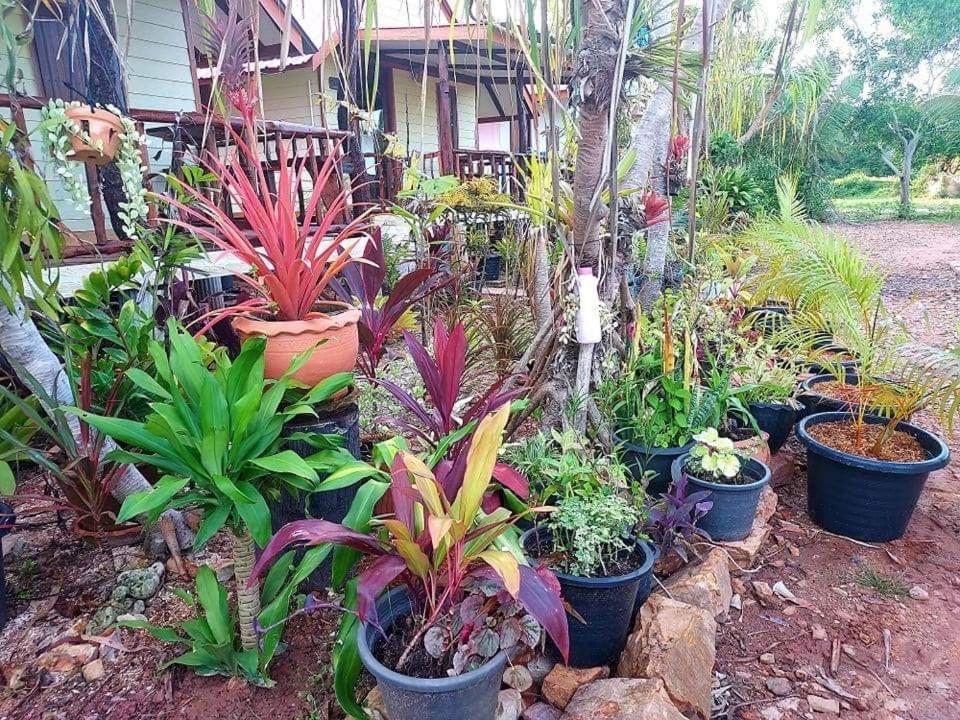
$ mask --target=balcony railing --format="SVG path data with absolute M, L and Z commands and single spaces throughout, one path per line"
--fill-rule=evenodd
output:
M 489 177 L 493 179 L 499 191 L 519 201 L 523 196 L 523 172 L 525 171 L 529 156 L 502 151 L 459 149 L 454 149 L 454 172 L 461 181 L 482 177 Z M 440 151 L 424 154 L 424 171 L 432 177 L 440 176 Z

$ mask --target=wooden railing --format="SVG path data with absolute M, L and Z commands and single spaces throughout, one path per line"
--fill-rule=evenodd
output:
M 495 181 L 498 190 L 518 200 L 522 199 L 524 190 L 523 183 L 523 176 L 529 156 L 502 151 L 459 149 L 454 149 L 455 174 L 461 181 L 482 177 L 490 177 Z M 424 172 L 432 177 L 440 176 L 440 153 L 438 151 L 424 154 Z

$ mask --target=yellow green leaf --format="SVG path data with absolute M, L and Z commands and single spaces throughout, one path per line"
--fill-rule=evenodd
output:
M 463 484 L 453 504 L 452 515 L 467 527 L 471 525 L 481 504 L 485 492 L 490 482 L 493 469 L 497 460 L 497 454 L 502 441 L 502 435 L 508 419 L 510 410 L 509 404 L 504 404 L 496 411 L 483 419 L 474 434 L 468 455 Z
M 511 553 L 498 550 L 487 550 L 479 555 L 479 558 L 485 562 L 499 574 L 503 580 L 505 589 L 515 598 L 518 596 L 520 588 L 520 575 L 519 566 L 516 559 Z

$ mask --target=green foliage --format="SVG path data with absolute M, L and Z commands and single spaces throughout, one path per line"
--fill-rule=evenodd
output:
M 230 677 L 241 676 L 250 682 L 261 685 L 272 685 L 261 672 L 261 660 L 256 649 L 245 651 L 240 649 L 236 623 L 227 601 L 227 589 L 218 582 L 215 572 L 208 565 L 201 565 L 197 571 L 194 594 L 178 588 L 174 590 L 180 599 L 194 610 L 194 616 L 172 628 L 153 625 L 143 620 L 125 620 L 118 622 L 122 627 L 145 629 L 159 641 L 188 647 L 187 651 L 162 665 L 161 670 L 173 665 L 180 665 L 192 668 L 195 673 L 202 676 L 222 675 Z M 264 668 L 269 659 L 262 662 Z
M 720 436 L 715 428 L 710 427 L 694 436 L 696 444 L 691 450 L 684 466 L 693 476 L 702 480 L 721 483 L 729 483 L 735 480 L 740 473 L 741 467 L 740 459 L 735 450 L 732 440 Z
M 316 440 L 322 449 L 304 460 L 291 450 L 281 450 L 283 425 L 296 415 L 313 414 L 312 405 L 324 401 L 353 382 L 348 372 L 332 376 L 306 392 L 296 390 L 292 375 L 308 357 L 300 355 L 282 379 L 273 382 L 264 380 L 264 340 L 258 337 L 245 342 L 237 359 L 232 362 L 222 349 L 216 351 L 209 362 L 197 341 L 170 321 L 168 325 L 169 355 L 157 341 L 150 341 L 149 352 L 155 364 L 155 378 L 138 369 L 127 372 L 131 380 L 152 399 L 150 415 L 144 420 L 97 416 L 77 409 L 79 417 L 131 449 L 117 451 L 111 456 L 119 461 L 152 465 L 165 474 L 150 491 L 127 496 L 119 516 L 121 520 L 145 514 L 154 521 L 165 509 L 196 506 L 205 514 L 195 542 L 200 547 L 225 525 L 240 534 L 246 529 L 262 547 L 272 534 L 267 500 L 277 500 L 283 488 L 310 493 L 341 488 L 363 479 L 346 451 L 329 440 Z M 339 469 L 320 483 L 318 472 Z M 288 391 L 295 396 L 284 401 Z
M 546 524 L 552 538 L 553 552 L 559 556 L 556 565 L 560 571 L 583 577 L 606 576 L 608 566 L 620 556 L 628 554 L 631 549 L 629 537 L 633 529 L 641 520 L 642 514 L 634 500 L 618 494 L 614 488 L 603 486 L 587 494 L 567 496 L 559 504 L 559 509 L 548 518 Z
M 856 171 L 833 181 L 833 195 L 837 198 L 868 197 L 895 197 L 898 191 L 899 185 L 897 178 L 889 176 L 885 177 L 876 177 L 870 176 L 860 171 Z

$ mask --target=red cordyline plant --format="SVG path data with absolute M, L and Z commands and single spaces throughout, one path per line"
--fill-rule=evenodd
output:
M 217 321 L 228 315 L 247 313 L 271 313 L 280 321 L 303 320 L 316 311 L 317 303 L 334 277 L 353 260 L 350 253 L 365 228 L 369 211 L 362 213 L 334 233 L 334 222 L 344 214 L 350 192 L 346 185 L 328 202 L 323 199 L 329 183 L 337 180 L 339 172 L 336 147 L 328 154 L 314 179 L 302 221 L 297 218 L 296 201 L 307 166 L 308 156 L 293 163 L 284 142 L 276 142 L 278 174 L 276 196 L 271 195 L 256 145 L 256 125 L 252 111 L 242 111 L 245 126 L 243 135 L 228 128 L 236 149 L 226 160 L 208 151 L 201 160 L 206 170 L 215 175 L 223 193 L 237 204 L 259 245 L 248 237 L 244 227 L 221 205 L 218 197 L 210 197 L 197 189 L 184 185 L 187 202 L 167 199 L 182 215 L 167 220 L 230 253 L 252 268 L 254 276 L 238 275 L 259 296 L 217 313 Z M 254 168 L 254 179 L 248 175 L 248 166 Z
M 682 134 L 671 137 L 669 144 L 669 160 L 674 163 L 679 163 L 683 161 L 687 154 L 690 144 L 688 136 Z
M 459 322 L 449 332 L 439 317 L 434 323 L 433 356 L 409 331 L 404 331 L 405 344 L 416 366 L 433 408 L 427 407 L 405 390 L 389 380 L 377 379 L 418 422 L 410 422 L 401 418 L 389 419 L 401 429 L 419 437 L 432 447 L 451 440 L 449 450 L 436 467 L 437 476 L 448 498 L 454 497 L 462 485 L 471 439 L 468 433 L 473 426 L 494 411 L 509 404 L 526 392 L 525 388 L 503 391 L 507 377 L 498 378 L 470 402 L 464 396 L 468 346 L 464 326 Z M 522 500 L 529 496 L 529 482 L 523 475 L 505 463 L 496 463 L 493 469 L 494 478 Z M 485 503 L 485 510 L 498 506 L 497 493 L 491 493 Z
M 355 297 L 361 312 L 359 327 L 360 354 L 359 363 L 362 371 L 370 379 L 376 378 L 377 369 L 386 351 L 387 343 L 397 325 L 408 311 L 436 290 L 450 282 L 450 276 L 440 271 L 432 262 L 418 267 L 403 276 L 388 290 L 384 289 L 386 274 L 386 263 L 381 239 L 373 237 L 367 241 L 363 254 L 363 262 L 353 263 L 344 267 L 339 278 L 333 281 L 331 287 L 342 301 L 350 303 Z
M 643 192 L 642 199 L 644 210 L 643 217 L 644 223 L 644 227 L 649 227 L 667 221 L 670 216 L 670 204 L 669 200 L 659 195 L 654 191 Z
M 548 633 L 566 660 L 570 643 L 566 616 L 556 577 L 545 568 L 534 569 L 520 563 L 512 553 L 492 546 L 520 517 L 502 507 L 490 514 L 481 513 L 481 502 L 488 489 L 510 409 L 505 405 L 479 422 L 466 463 L 465 479 L 454 499 L 448 500 L 436 477 L 418 457 L 400 451 L 394 459 L 391 474 L 390 493 L 394 510 L 393 516 L 374 521 L 381 529 L 369 535 L 326 520 L 299 520 L 282 527 L 266 547 L 253 572 L 251 583 L 264 576 L 271 564 L 292 545 L 314 546 L 328 543 L 352 548 L 374 558 L 358 575 L 356 583 L 356 613 L 361 620 L 378 626 L 376 599 L 390 586 L 398 583 L 406 586 L 413 605 L 415 622 L 412 637 L 394 669 L 401 671 L 412 650 L 421 642 L 431 654 L 463 668 L 472 650 L 471 630 L 448 623 L 452 611 L 490 582 L 506 594 L 493 602 L 516 602 Z M 498 648 L 506 650 L 505 632 L 498 634 Z

